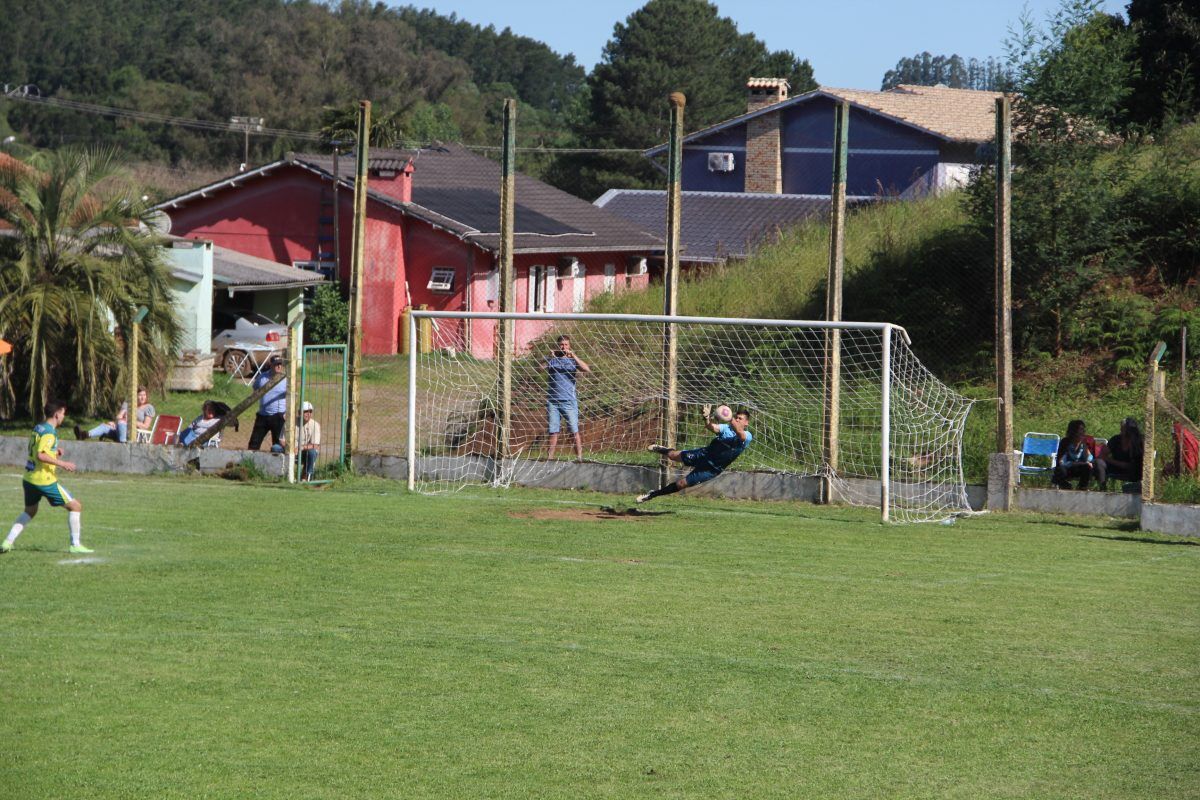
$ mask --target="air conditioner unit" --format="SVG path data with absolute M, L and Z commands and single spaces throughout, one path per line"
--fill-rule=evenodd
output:
M 449 268 L 434 268 L 432 272 L 431 278 L 427 285 L 428 290 L 441 293 L 453 293 L 454 289 L 453 287 L 455 271 Z
M 710 172 L 732 172 L 734 169 L 734 154 L 729 152 L 715 152 L 708 155 L 708 168 Z

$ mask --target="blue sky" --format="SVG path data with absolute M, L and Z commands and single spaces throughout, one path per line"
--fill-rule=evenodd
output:
M 718 3 L 721 15 L 733 18 L 742 32 L 752 32 L 773 50 L 788 49 L 811 62 L 818 83 L 843 88 L 878 89 L 884 73 L 901 58 L 927 50 L 935 54 L 961 54 L 963 58 L 1001 56 L 1008 28 L 1018 20 L 1024 6 L 1040 21 L 1060 5 L 1058 0 L 992 0 L 924 0 L 920 3 L 879 0 L 745 0 Z M 574 53 L 578 62 L 589 71 L 599 59 L 615 25 L 644 4 L 645 0 L 588 0 L 584 2 L 533 0 L 406 0 L 398 3 L 432 8 L 443 14 L 453 13 L 472 23 L 512 28 L 514 32 L 543 41 L 560 53 Z M 1126 0 L 1103 0 L 1104 11 L 1123 14 Z

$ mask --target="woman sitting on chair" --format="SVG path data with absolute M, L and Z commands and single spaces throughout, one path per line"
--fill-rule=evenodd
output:
M 77 425 L 74 430 L 77 439 L 84 440 L 88 439 L 111 438 L 121 443 L 128 442 L 128 403 L 122 403 L 115 419 L 101 423 L 89 431 L 84 431 Z M 137 391 L 136 424 L 136 431 L 148 431 L 152 428 L 156 414 L 154 406 L 148 402 L 148 390 L 144 387 L 139 387 Z
M 217 404 L 210 400 L 203 404 L 201 416 L 196 418 L 189 426 L 182 431 L 179 437 L 179 446 L 188 447 L 202 434 L 220 421 L 217 411 Z
M 1085 423 L 1081 420 L 1072 420 L 1068 425 L 1066 436 L 1060 441 L 1053 481 L 1058 488 L 1069 489 L 1071 477 L 1078 478 L 1078 489 L 1083 490 L 1087 488 L 1095 469 L 1095 460 L 1087 439 Z

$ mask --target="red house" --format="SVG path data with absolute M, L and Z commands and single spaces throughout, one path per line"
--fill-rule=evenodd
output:
M 501 165 L 456 145 L 412 150 L 373 150 L 369 162 L 363 301 L 364 353 L 387 354 L 398 352 L 402 309 L 424 305 L 435 310 L 495 310 L 498 304 L 499 196 Z M 301 268 L 320 270 L 332 276 L 339 252 L 343 286 L 350 275 L 354 155 L 343 155 L 335 167 L 333 156 L 290 154 L 283 159 L 178 196 L 157 206 L 168 218 L 172 235 L 207 239 L 223 247 Z M 517 312 L 582 311 L 588 300 L 601 293 L 648 285 L 648 259 L 662 254 L 662 242 L 625 219 L 527 176 L 516 176 L 514 256 Z M 462 341 L 476 357 L 492 357 L 494 325 L 481 323 L 464 330 L 438 325 L 434 347 Z M 522 349 L 548 326 L 518 326 L 517 349 Z

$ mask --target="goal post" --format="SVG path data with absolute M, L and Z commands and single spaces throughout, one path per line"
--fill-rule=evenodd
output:
M 657 484 L 660 460 L 645 447 L 658 441 L 662 428 L 665 385 L 676 385 L 683 448 L 702 447 L 712 437 L 698 414 L 703 405 L 722 403 L 750 410 L 751 448 L 704 490 L 797 499 L 819 498 L 821 478 L 828 482 L 841 502 L 879 507 L 883 521 L 930 521 L 968 510 L 962 470 L 962 433 L 972 402 L 941 382 L 916 357 L 904 328 L 888 323 L 810 321 L 622 314 L 413 311 L 408 322 L 414 344 L 419 320 L 431 320 L 429 347 L 409 347 L 407 422 L 407 473 L 409 489 L 430 492 L 479 485 L 589 486 L 608 491 L 640 491 Z M 835 469 L 824 459 L 828 372 L 826 365 L 831 330 L 838 331 L 842 375 L 837 388 L 839 459 Z M 662 360 L 663 333 L 668 323 L 677 331 L 676 375 L 664 375 L 670 361 Z M 504 398 L 496 348 L 502 340 L 511 348 L 510 391 Z M 549 373 L 551 359 L 561 364 L 560 338 L 566 336 L 568 378 Z M 497 335 L 500 325 L 511 325 L 512 337 Z M 494 444 L 504 437 L 508 452 L 500 454 Z

